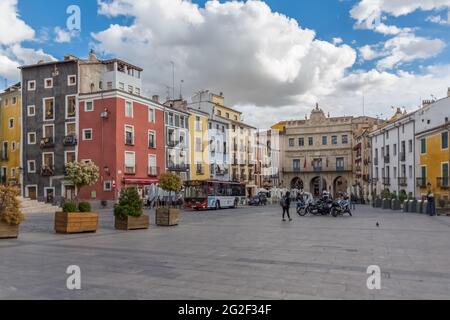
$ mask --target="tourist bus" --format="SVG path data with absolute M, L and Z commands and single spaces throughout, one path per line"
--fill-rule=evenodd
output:
M 211 180 L 207 180 L 203 181 L 189 181 L 185 182 L 184 204 L 186 208 L 191 208 L 196 210 L 205 209 L 235 208 L 246 198 L 246 192 L 245 185 L 240 183 Z

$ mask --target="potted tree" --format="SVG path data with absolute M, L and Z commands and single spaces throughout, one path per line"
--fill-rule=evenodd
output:
M 149 216 L 143 214 L 143 204 L 138 192 L 136 188 L 127 188 L 122 191 L 120 196 L 119 203 L 115 205 L 114 209 L 115 221 L 115 228 L 118 230 L 122 230 L 129 231 L 127 230 L 149 229 Z
M 18 238 L 19 230 L 19 225 L 24 221 L 24 216 L 20 210 L 20 206 L 19 202 L 16 197 L 20 194 L 19 189 L 10 186 L 6 186 L 0 185 L 0 239 L 14 238 Z
M 175 204 L 171 201 L 166 203 L 165 207 L 157 208 L 156 211 L 156 224 L 159 226 L 174 226 L 179 224 L 179 220 L 180 210 L 177 208 L 175 208 Z M 166 173 L 162 174 L 159 180 L 159 186 L 165 191 L 169 192 L 171 198 L 172 198 L 172 194 L 180 191 L 182 187 L 182 182 L 181 178 L 177 175 L 172 173 Z
M 80 203 L 78 195 L 81 189 L 86 186 L 92 186 L 99 180 L 99 169 L 93 162 L 75 162 L 66 164 L 66 180 L 70 181 L 77 188 L 77 193 L 76 202 L 68 202 L 63 205 L 63 211 L 55 213 L 55 232 L 65 234 L 92 232 L 97 232 L 98 222 L 98 213 L 91 212 L 91 207 L 89 203 L 85 202 Z

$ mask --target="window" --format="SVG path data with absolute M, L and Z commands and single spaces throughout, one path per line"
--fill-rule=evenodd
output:
M 125 116 L 131 118 L 133 117 L 133 103 L 130 101 L 126 101 L 125 106 Z
M 76 96 L 67 96 L 66 99 L 66 118 L 75 118 L 76 116 Z
M 344 158 L 342 157 L 338 157 L 340 158 L 336 158 L 336 169 L 339 171 L 344 170 Z
M 28 81 L 27 85 L 28 91 L 35 91 L 36 89 L 36 82 L 35 80 L 32 80 Z
M 449 143 L 448 139 L 449 137 L 448 132 L 445 132 L 441 133 L 441 148 L 444 149 L 448 149 L 449 147 Z
M 133 86 L 129 85 L 128 88 L 128 92 L 132 94 L 134 89 Z
M 49 138 L 54 139 L 54 125 L 44 125 L 43 128 L 43 138 Z
M 427 147 L 426 138 L 422 138 L 421 141 L 421 154 L 426 154 L 427 152 Z
M 104 181 L 103 187 L 103 191 L 107 192 L 112 191 L 112 181 Z
M 70 123 L 66 123 L 65 126 L 65 136 L 76 136 L 76 123 L 72 122 Z
M 322 139 L 322 145 L 327 145 L 328 143 L 328 137 L 327 136 L 323 136 Z
M 413 167 L 411 164 L 408 169 L 409 169 L 409 173 L 408 171 L 409 175 L 409 178 L 412 179 L 413 177 Z
M 53 88 L 53 80 L 52 78 L 48 78 L 44 80 L 44 85 L 45 89 L 48 89 Z
M 200 117 L 196 116 L 195 125 L 196 131 L 201 131 L 201 124 Z
M 230 114 L 228 113 L 226 113 L 226 118 L 230 119 L 228 118 L 230 118 Z
M 388 141 L 389 137 L 389 131 L 386 131 L 386 138 Z
M 27 115 L 30 117 L 35 116 L 35 107 L 34 105 L 30 105 L 28 106 L 27 107 Z
M 293 138 L 290 138 L 289 141 L 289 147 L 294 147 L 295 141 Z
M 200 138 L 196 138 L 196 152 L 200 152 L 204 151 L 202 149 L 202 139 Z
M 28 173 L 36 173 L 36 164 L 35 160 L 30 160 L 28 161 L 27 162 L 27 168 Z
M 51 121 L 55 119 L 54 106 L 54 98 L 45 98 L 43 99 L 44 111 L 44 121 Z
M 308 140 L 309 146 L 313 146 L 314 142 L 313 137 L 309 137 Z
M 396 179 L 397 179 L 397 167 L 394 167 L 393 170 L 393 178 Z
M 299 145 L 300 147 L 304 147 L 305 143 L 304 138 L 299 138 Z
M 154 155 L 149 155 L 148 158 L 148 174 L 152 176 L 156 176 L 158 175 L 157 168 L 157 163 L 156 156 Z
M 393 149 L 393 155 L 396 156 L 397 156 L 397 144 L 394 144 Z
M 83 129 L 83 140 L 88 141 L 92 140 L 93 138 L 93 129 Z
M 410 139 L 408 145 L 409 143 L 409 153 L 412 153 L 413 151 L 413 141 L 411 140 Z
M 53 170 L 54 164 L 54 153 L 44 153 L 42 154 L 43 164 L 43 169 L 48 169 Z
M 17 101 L 17 97 L 13 97 L 12 100 L 12 104 L 15 105 L 16 105 Z
M 68 86 L 75 86 L 77 83 L 77 76 L 75 75 L 69 75 L 68 78 Z
M 85 101 L 84 106 L 84 111 L 86 112 L 90 112 L 94 111 L 94 108 L 93 101 Z
M 135 172 L 135 153 L 133 152 L 125 152 L 125 174 L 134 174 Z
M 425 183 L 427 176 L 427 167 L 425 166 L 421 166 L 421 177 L 424 181 Z
M 342 138 L 342 144 L 348 144 L 349 140 L 348 142 L 348 135 L 343 135 Z
M 120 90 L 124 91 L 124 87 L 125 87 L 124 83 L 120 82 L 119 83 L 119 90 Z
M 16 151 L 16 143 L 14 140 L 11 144 L 11 150 L 12 152 Z
M 148 131 L 148 145 L 150 149 L 155 149 L 156 147 L 156 132 L 154 131 Z
M 8 121 L 8 127 L 9 129 L 13 129 L 14 127 L 14 119 L 12 118 L 11 117 Z
M 222 112 L 219 110 L 217 110 L 217 115 L 220 116 L 222 115 Z
M 76 155 L 75 151 L 66 151 L 65 154 L 65 164 L 72 163 L 76 162 Z
M 337 136 L 332 136 L 332 143 L 333 145 L 337 145 L 338 143 L 338 141 Z
M 155 123 L 156 120 L 155 115 L 155 109 L 149 107 L 148 112 L 148 119 L 149 123 Z
M 139 96 L 140 96 L 141 91 L 139 90 L 141 89 L 136 87 L 135 90 L 135 94 Z
M 125 126 L 125 144 L 128 145 L 133 146 L 134 144 L 134 127 L 132 126 Z
M 34 132 L 30 132 L 27 134 L 28 138 L 28 144 L 31 145 L 37 144 L 36 143 L 36 133 Z
M 300 172 L 301 164 L 299 159 L 295 159 L 294 161 L 293 159 L 293 171 L 296 172 Z
M 449 163 L 442 163 L 441 168 L 441 177 L 444 178 L 445 182 L 447 182 L 447 186 L 448 184 L 449 172 Z

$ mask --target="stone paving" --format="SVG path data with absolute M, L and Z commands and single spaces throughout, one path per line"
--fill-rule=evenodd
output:
M 150 230 L 125 232 L 114 231 L 111 211 L 101 212 L 101 225 L 97 234 L 57 235 L 53 233 L 53 214 L 29 216 L 22 226 L 19 240 L 0 240 L 0 299 L 402 299 L 450 299 L 450 217 L 435 217 L 380 210 L 365 206 L 358 207 L 354 217 L 295 217 L 293 222 L 281 222 L 279 207 L 267 207 L 203 212 L 183 212 L 181 225 L 173 228 L 151 226 Z M 80 265 L 82 276 L 82 290 L 71 291 L 66 288 L 66 268 L 70 265 Z M 379 265 L 383 273 L 382 289 L 373 291 L 366 289 L 368 265 Z

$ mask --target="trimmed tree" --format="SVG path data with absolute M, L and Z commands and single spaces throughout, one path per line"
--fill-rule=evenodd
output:
M 19 189 L 14 187 L 8 186 L 0 185 L 0 221 L 12 226 L 17 226 L 21 224 L 24 220 L 24 216 L 20 210 L 20 204 L 16 197 L 20 194 Z
M 182 188 L 182 182 L 181 178 L 177 175 L 172 173 L 165 173 L 160 176 L 159 181 L 159 186 L 165 191 L 169 192 L 170 196 L 171 200 L 172 198 L 172 193 L 175 192 L 180 192 Z M 172 200 L 171 203 L 172 205 Z
M 127 188 L 122 191 L 119 199 L 119 203 L 114 207 L 114 215 L 118 218 L 124 219 L 129 216 L 134 217 L 140 217 L 143 213 L 142 208 L 143 210 L 143 204 L 138 192 L 136 188 Z
M 99 177 L 99 168 L 92 162 L 75 162 L 66 164 L 66 180 L 70 181 L 77 189 L 77 194 L 76 198 L 78 203 L 79 196 L 80 190 L 84 187 L 89 186 L 93 186 L 98 181 Z

